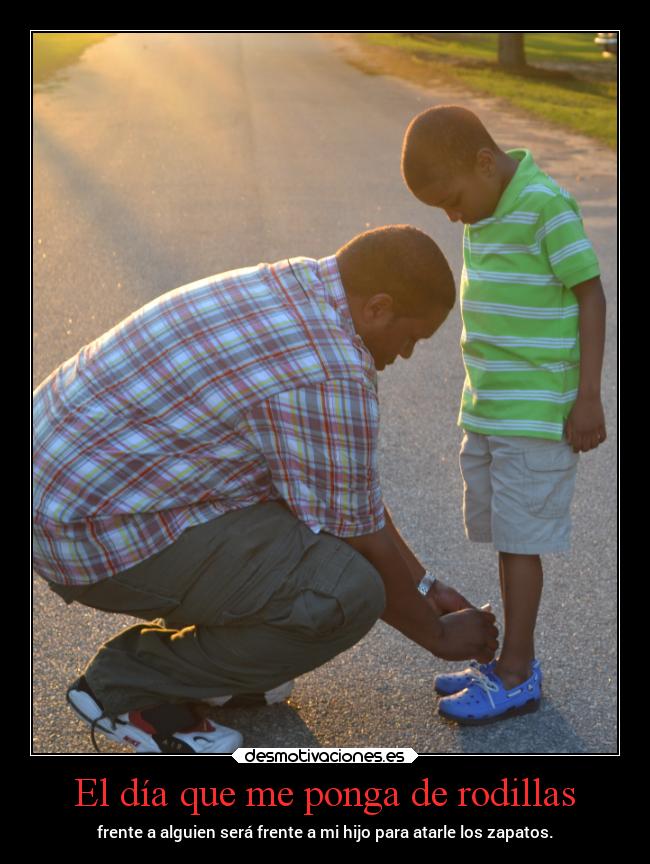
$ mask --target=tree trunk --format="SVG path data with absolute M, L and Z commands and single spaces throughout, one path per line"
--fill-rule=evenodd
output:
M 524 33 L 499 33 L 498 42 L 498 61 L 499 65 L 509 68 L 520 68 L 526 66 L 526 61 L 524 45 Z

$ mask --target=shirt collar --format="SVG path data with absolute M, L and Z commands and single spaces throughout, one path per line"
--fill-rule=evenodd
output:
M 507 155 L 519 162 L 519 165 L 514 175 L 505 189 L 491 218 L 497 218 L 510 210 L 515 203 L 521 192 L 534 178 L 538 174 L 539 170 L 533 159 L 531 152 L 526 149 L 514 149 L 506 151 Z
M 376 368 L 371 354 L 362 339 L 356 331 L 335 255 L 321 259 L 317 261 L 319 278 L 325 290 L 326 302 L 333 306 L 342 325 L 363 357 L 366 370 L 376 391 L 378 385 Z
M 336 256 L 332 255 L 318 260 L 318 275 L 325 290 L 326 300 L 333 306 L 340 318 L 345 328 L 352 335 L 356 335 L 353 320 L 350 312 L 349 305 L 338 266 Z

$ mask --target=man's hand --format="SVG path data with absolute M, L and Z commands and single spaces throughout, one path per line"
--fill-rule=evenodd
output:
M 427 595 L 427 600 L 431 602 L 435 610 L 441 615 L 459 611 L 463 609 L 476 608 L 468 600 L 455 589 L 436 579 Z
M 495 622 L 495 617 L 491 612 L 474 609 L 466 609 L 444 615 L 439 620 L 442 630 L 441 635 L 436 639 L 431 652 L 436 656 L 446 660 L 462 660 L 475 659 L 483 664 L 492 660 L 498 647 L 498 632 Z
M 422 578 L 424 570 L 404 544 L 398 544 L 393 530 L 389 526 L 373 534 L 344 539 L 376 568 L 384 584 L 386 604 L 382 617 L 384 621 L 433 654 L 442 658 L 452 660 L 476 659 L 486 663 L 493 657 L 498 645 L 494 614 L 489 611 L 477 610 L 458 592 L 442 583 L 435 582 L 427 597 L 423 598 L 416 589 L 417 581 Z
M 566 435 L 568 442 L 572 445 L 574 452 L 585 452 L 594 449 L 607 439 L 604 414 L 600 396 L 584 396 L 579 394 L 566 422 Z

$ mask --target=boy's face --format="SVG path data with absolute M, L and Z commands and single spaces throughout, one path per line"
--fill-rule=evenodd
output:
M 476 164 L 472 170 L 435 181 L 417 192 L 417 197 L 426 204 L 443 209 L 452 222 L 460 221 L 465 224 L 474 224 L 492 216 L 499 202 L 503 190 L 501 181 L 495 169 L 495 163 L 491 157 L 478 158 Z M 490 151 L 481 151 L 480 157 Z

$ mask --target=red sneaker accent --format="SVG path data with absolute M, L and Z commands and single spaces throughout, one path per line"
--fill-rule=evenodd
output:
M 158 733 L 158 729 L 150 722 L 144 718 L 141 711 L 131 711 L 129 714 L 129 722 L 146 733 L 153 735 Z M 190 725 L 184 728 L 176 730 L 183 733 L 206 732 L 212 732 L 214 728 L 206 717 L 198 719 Z
M 143 718 L 140 711 L 129 712 L 129 720 L 133 725 L 150 734 L 154 734 L 158 731 L 154 727 Z

